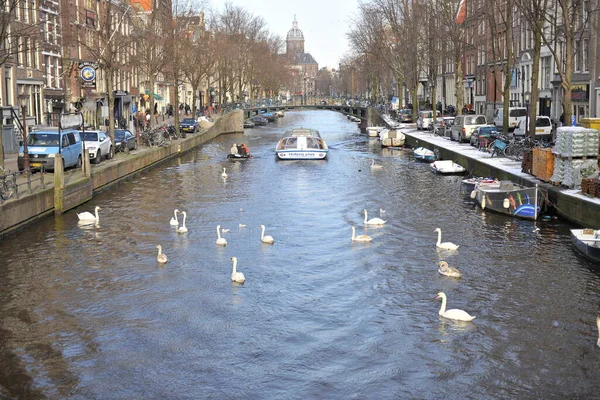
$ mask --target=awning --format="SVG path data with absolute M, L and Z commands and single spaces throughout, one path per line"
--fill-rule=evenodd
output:
M 163 98 L 159 95 L 155 93 L 153 93 L 154 98 L 157 100 L 163 100 Z

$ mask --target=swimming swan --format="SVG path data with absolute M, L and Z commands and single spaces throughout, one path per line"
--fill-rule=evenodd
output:
M 230 229 L 228 229 L 222 228 L 221 231 L 222 233 L 226 233 L 230 231 Z
M 264 225 L 260 225 L 261 230 L 262 228 L 261 236 L 261 240 L 263 243 L 272 244 L 274 243 L 274 240 L 272 236 L 265 236 L 264 234 L 265 230 L 265 226 Z
M 238 227 L 240 228 L 244 228 L 248 226 L 245 224 L 239 223 Z
M 230 257 L 233 262 L 233 268 L 231 276 L 231 280 L 234 282 L 243 283 L 245 282 L 245 277 L 243 273 L 241 272 L 237 272 L 237 258 L 235 257 Z
M 373 218 L 369 220 L 368 221 L 368 216 L 367 211 L 368 210 L 364 209 L 364 224 L 367 225 L 382 225 L 386 223 L 386 221 L 385 221 L 380 218 Z
M 78 213 L 77 215 L 79 219 L 79 220 L 86 221 L 99 221 L 99 218 L 98 211 L 102 209 L 98 206 L 96 206 L 95 209 L 95 215 L 89 212 Z
M 227 178 L 228 175 L 227 174 L 225 171 L 226 171 L 226 169 L 224 166 L 223 171 L 221 175 L 223 178 Z
M 362 234 L 364 235 L 355 236 L 355 227 L 353 226 L 351 227 L 352 231 L 352 237 L 351 239 L 354 243 L 354 241 L 361 242 L 370 242 L 372 241 L 372 237 Z
M 177 231 L 179 233 L 184 233 L 189 231 L 185 225 L 186 217 L 187 215 L 185 211 L 182 211 L 183 217 L 182 226 L 177 228 L 176 232 Z
M 460 278 L 462 275 L 458 269 L 454 267 L 449 267 L 448 263 L 445 261 L 440 261 L 438 264 L 438 272 L 443 275 L 451 277 Z
M 375 164 L 375 160 L 373 158 L 372 161 L 371 168 L 374 169 L 382 169 L 383 167 L 384 166 Z
M 217 245 L 225 246 L 227 245 L 227 241 L 226 239 L 221 237 L 220 232 L 221 227 L 219 224 L 217 227 L 217 232 L 218 238 L 216 242 Z
M 446 318 L 461 321 L 471 321 L 477 317 L 471 316 L 466 312 L 462 310 L 458 309 L 454 309 L 446 310 L 446 300 L 447 302 L 446 296 L 443 292 L 439 292 L 435 299 L 442 298 L 442 303 L 441 307 L 439 311 L 439 315 Z
M 180 211 L 176 209 L 174 211 L 174 217 L 172 217 L 170 221 L 170 225 L 174 226 L 178 226 L 179 224 L 177 217 L 177 213 Z
M 162 249 L 161 245 L 157 245 L 158 250 L 157 261 L 162 264 L 167 263 L 168 259 L 166 255 L 167 254 L 162 253 Z
M 441 243 L 441 228 L 437 228 L 433 231 L 438 233 L 438 238 L 436 246 L 437 248 L 447 250 L 455 250 L 459 248 L 459 245 L 456 245 L 450 242 L 447 242 Z

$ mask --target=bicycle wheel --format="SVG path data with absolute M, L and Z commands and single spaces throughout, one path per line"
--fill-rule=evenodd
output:
M 0 183 L 0 196 L 3 200 L 7 200 L 12 196 L 13 192 L 12 188 L 4 181 Z

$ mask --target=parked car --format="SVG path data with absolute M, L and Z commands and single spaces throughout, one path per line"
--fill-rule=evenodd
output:
M 65 168 L 72 166 L 81 167 L 82 163 L 82 141 L 78 131 L 70 129 L 61 131 L 53 128 L 30 132 L 27 136 L 28 153 L 30 161 L 30 168 L 34 170 L 39 169 L 43 166 L 47 170 L 54 170 L 55 160 L 56 157 L 61 157 Z M 24 170 L 24 148 L 21 146 L 18 153 L 17 162 L 19 171 Z
M 553 133 L 553 127 L 551 119 L 547 116 L 537 116 L 535 126 L 535 139 L 552 139 Z M 527 127 L 525 126 L 528 120 L 521 120 L 513 132 L 513 136 L 518 137 L 522 137 L 526 135 Z
M 185 118 L 180 121 L 179 127 L 181 132 L 184 133 L 182 132 L 196 133 L 199 129 L 199 125 L 198 121 L 194 118 Z
M 418 131 L 419 130 L 423 129 L 424 130 L 428 129 L 431 130 L 433 126 L 432 125 L 434 117 L 433 118 L 434 113 L 435 112 L 431 110 L 427 110 L 425 111 L 420 111 L 416 122 L 417 126 Z M 440 111 L 435 111 L 436 115 L 436 119 L 440 117 L 441 115 Z
M 435 135 L 441 136 L 445 136 L 446 130 L 448 128 L 451 126 L 454 120 L 454 117 L 449 117 L 445 117 L 437 118 L 433 123 L 433 131 Z
M 508 130 L 509 132 L 514 130 L 520 122 L 526 120 L 527 110 L 525 107 L 509 107 Z M 503 130 L 503 108 L 499 108 L 495 110 L 493 118 L 493 123 L 498 129 Z
M 95 164 L 99 164 L 104 157 L 110 159 L 114 157 L 114 148 L 111 140 L 107 133 L 100 131 L 80 131 L 79 133 L 84 143 L 85 148 L 88 150 L 90 160 Z
M 460 115 L 456 116 L 453 124 L 451 130 L 451 140 L 455 140 L 461 143 L 464 141 L 469 141 L 472 134 L 478 126 L 483 126 L 487 125 L 487 121 L 485 115 L 479 115 L 475 114 L 473 115 L 467 114 L 469 115 Z
M 487 146 L 490 138 L 494 138 L 499 135 L 499 131 L 495 125 L 489 125 L 485 126 L 480 126 L 476 128 L 475 132 L 471 135 L 470 140 L 470 144 L 475 147 L 480 148 L 483 146 Z
M 114 146 L 116 151 L 124 152 L 137 149 L 137 140 L 135 135 L 128 130 L 124 129 L 116 129 L 114 134 L 115 136 L 115 142 Z
M 413 118 L 412 111 L 411 109 L 402 109 L 398 111 L 398 121 L 402 123 L 411 123 L 413 122 Z

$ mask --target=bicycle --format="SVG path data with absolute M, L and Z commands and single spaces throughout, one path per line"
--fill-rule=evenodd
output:
M 11 173 L 10 170 L 6 170 L 0 166 L 0 173 L 2 174 L 1 178 L 0 187 L 0 196 L 3 201 L 5 201 L 12 197 L 13 194 L 17 191 L 16 178 L 16 173 Z M 9 179 L 7 182 L 7 178 Z

